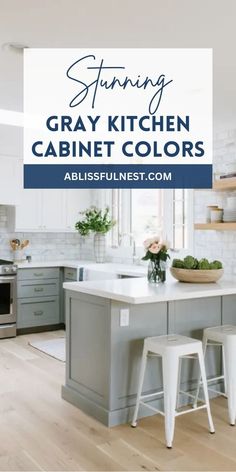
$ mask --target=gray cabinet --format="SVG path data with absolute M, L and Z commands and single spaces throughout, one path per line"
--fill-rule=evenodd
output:
M 59 323 L 59 297 L 44 297 L 42 298 L 38 298 L 18 299 L 17 325 L 18 328 L 25 328 L 43 326 L 57 324 Z
M 54 279 L 58 279 L 59 277 L 59 268 L 47 268 L 41 267 L 43 268 L 33 268 L 19 269 L 17 275 L 18 282 L 20 280 L 34 280 L 49 279 L 53 278 Z
M 82 281 L 83 279 L 83 275 L 84 271 L 83 267 L 79 268 L 65 267 L 63 273 L 63 281 L 65 282 Z M 65 313 L 66 307 L 65 296 L 65 292 L 63 289 L 62 296 L 62 307 L 63 307 L 61 316 L 61 320 L 65 325 Z
M 67 290 L 66 295 L 67 339 L 66 382 L 62 389 L 62 397 L 108 426 L 112 426 L 127 422 L 131 419 L 136 398 L 139 371 L 144 337 L 177 333 L 202 340 L 203 329 L 207 327 L 216 326 L 222 323 L 236 323 L 236 295 L 207 297 L 195 299 L 143 304 L 128 304 L 95 296 Z M 162 360 L 156 356 L 149 356 L 146 369 L 143 390 L 143 394 L 151 394 L 162 389 Z M 199 372 L 198 361 L 191 359 L 183 359 L 182 363 L 181 376 L 181 390 L 195 392 Z M 222 365 L 221 350 L 210 346 L 207 350 L 206 360 L 207 376 L 214 377 L 221 373 Z M 129 321 L 127 326 L 121 326 L 120 318 L 121 312 L 124 308 L 129 310 Z M 152 406 L 162 409 L 163 398 L 154 396 L 147 401 Z M 140 417 L 151 413 L 141 406 L 139 413 Z M 190 400 L 184 395 L 179 398 L 184 405 Z M 213 388 L 221 389 L 221 383 L 216 381 Z
M 134 404 L 136 398 L 138 378 L 139 377 L 141 356 L 143 348 L 143 341 L 145 337 L 167 334 L 167 302 L 162 302 L 157 304 L 141 305 L 129 305 L 129 327 L 120 327 L 120 310 L 127 307 L 126 303 L 112 301 L 111 308 L 111 357 L 110 364 L 111 368 L 110 383 L 110 408 L 113 410 L 121 409 Z M 149 394 L 155 391 L 162 389 L 162 363 L 160 357 L 149 357 L 148 359 L 143 388 L 143 394 Z
M 84 411 L 108 425 L 113 425 L 128 421 L 130 409 L 135 403 L 143 342 L 144 337 L 163 334 L 167 334 L 167 303 L 163 303 L 143 305 L 130 305 L 120 302 L 67 290 L 66 331 L 67 343 L 66 385 L 62 390 L 63 398 L 67 399 L 78 406 Z M 162 367 L 160 358 L 148 358 L 148 368 L 145 376 L 144 389 L 146 394 L 162 388 Z M 120 323 L 120 309 L 129 308 L 129 325 L 124 327 Z
M 68 268 L 64 268 L 64 280 L 65 282 L 76 281 L 78 280 L 78 269 L 76 268 L 72 268 L 66 267 Z
M 44 326 L 55 325 L 60 323 L 60 273 L 59 268 L 41 268 L 37 269 L 21 269 L 18 271 L 17 292 L 17 328 L 19 329 L 39 327 Z
M 59 279 L 45 279 L 40 281 L 36 280 L 29 280 L 19 281 L 18 284 L 18 297 L 21 298 L 26 298 L 40 296 L 54 296 L 59 294 Z
M 222 297 L 222 324 L 231 324 L 235 325 L 236 323 L 236 295 L 228 295 Z

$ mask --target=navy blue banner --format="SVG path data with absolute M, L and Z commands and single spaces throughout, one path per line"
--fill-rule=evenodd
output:
M 188 189 L 195 188 L 212 188 L 212 165 L 191 165 L 187 164 L 171 165 L 101 165 L 93 165 L 35 164 L 24 164 L 24 188 L 98 188 L 102 189 L 107 188 L 161 188 L 165 189 L 172 188 L 184 188 Z

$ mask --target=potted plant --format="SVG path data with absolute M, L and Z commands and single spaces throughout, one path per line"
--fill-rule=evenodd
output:
M 168 243 L 165 241 L 161 241 L 159 237 L 155 235 L 155 237 L 144 240 L 144 246 L 146 250 L 146 253 L 142 260 L 149 260 L 148 271 L 148 282 L 153 283 L 165 282 L 166 278 L 166 261 L 170 257 L 168 253 Z
M 83 217 L 83 219 L 75 223 L 75 228 L 79 232 L 81 236 L 87 236 L 91 232 L 95 233 L 94 236 L 94 253 L 96 262 L 104 262 L 105 258 L 105 253 L 106 245 L 105 236 L 111 229 L 116 223 L 109 215 L 109 208 L 106 206 L 105 210 L 99 209 L 95 206 L 91 206 L 90 208 L 80 213 Z

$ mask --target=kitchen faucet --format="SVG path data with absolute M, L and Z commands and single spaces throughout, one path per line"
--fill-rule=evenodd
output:
M 136 243 L 134 237 L 133 239 L 133 247 L 132 245 L 133 249 L 132 254 L 133 260 L 133 264 L 135 262 L 137 254 L 136 253 Z
M 119 241 L 121 242 L 124 236 L 129 236 L 130 240 L 132 243 L 132 263 L 134 264 L 138 262 L 139 261 L 139 257 L 137 255 L 136 247 L 136 243 L 134 237 L 135 236 L 131 233 L 121 233 L 123 234 L 119 234 Z
M 139 257 L 137 255 L 136 247 L 136 243 L 133 235 L 131 235 L 132 241 L 132 260 L 133 264 L 137 263 L 139 261 Z

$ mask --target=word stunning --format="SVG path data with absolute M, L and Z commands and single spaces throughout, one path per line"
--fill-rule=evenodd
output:
M 78 84 L 78 92 L 70 102 L 70 107 L 75 107 L 81 104 L 86 98 L 90 90 L 92 90 L 92 100 L 91 105 L 93 110 L 95 106 L 96 99 L 99 88 L 106 90 L 122 89 L 125 90 L 129 87 L 133 88 L 146 90 L 148 88 L 156 89 L 150 100 L 148 109 L 150 114 L 153 115 L 158 109 L 161 102 L 164 88 L 174 81 L 171 79 L 166 81 L 165 75 L 161 74 L 154 78 L 150 78 L 147 76 L 142 80 L 139 74 L 136 79 L 132 79 L 127 76 L 121 78 L 114 76 L 110 78 L 110 73 L 112 70 L 121 71 L 125 70 L 125 66 L 118 66 L 104 65 L 104 59 L 102 59 L 98 65 L 89 65 L 86 67 L 86 62 L 96 61 L 96 56 L 92 55 L 87 55 L 74 62 L 68 69 L 66 73 L 67 77 Z M 95 71 L 95 78 L 89 83 L 83 82 L 80 78 L 84 67 L 86 71 Z M 108 71 L 109 79 L 103 78 L 104 72 Z

